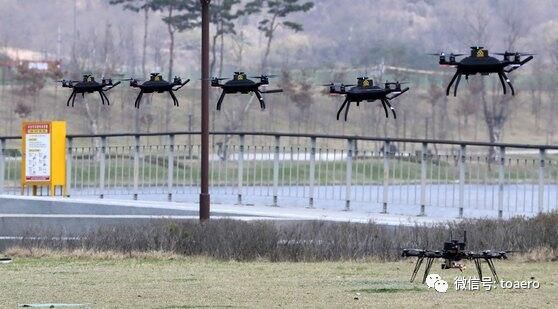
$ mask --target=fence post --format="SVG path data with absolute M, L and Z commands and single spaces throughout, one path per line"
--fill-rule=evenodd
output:
M 0 139 L 0 194 L 4 194 L 5 190 L 5 157 L 4 152 L 6 147 L 6 143 L 5 139 Z
M 242 205 L 243 181 L 243 164 L 244 154 L 245 142 L 245 138 L 244 134 L 239 136 L 240 140 L 239 148 L 238 165 L 238 188 L 237 203 L 238 205 Z
M 459 161 L 459 193 L 458 200 L 459 214 L 459 218 L 463 218 L 464 206 L 464 198 L 465 178 L 465 174 L 466 152 L 466 145 L 462 144 L 461 146 L 460 144 Z
M 540 161 L 539 169 L 538 202 L 539 213 L 542 213 L 544 210 L 544 197 L 545 175 L 545 165 L 546 151 L 543 147 L 542 149 L 540 149 L 539 157 Z
M 273 172 L 273 206 L 277 207 L 278 205 L 278 189 L 279 175 L 280 145 L 280 136 L 276 134 L 275 139 L 274 159 Z
M 501 145 L 499 153 L 499 168 L 498 189 L 498 218 L 503 218 L 503 213 L 504 191 L 505 169 L 505 147 Z
M 133 188 L 134 192 L 133 195 L 133 199 L 136 200 L 138 199 L 139 181 L 139 165 L 140 143 L 140 136 L 135 134 L 134 139 L 134 151 L 133 172 Z
M 352 165 L 354 146 L 354 140 L 348 138 L 347 142 L 347 146 L 348 148 L 347 153 L 346 174 L 346 201 L 345 210 L 348 211 L 350 210 L 351 193 L 352 173 Z
M 427 168 L 428 152 L 427 143 L 422 143 L 421 160 L 421 178 L 420 201 L 420 212 L 419 216 L 424 216 L 426 215 L 425 211 L 426 201 L 426 194 Z
M 99 186 L 100 184 L 100 198 L 102 199 L 104 198 L 105 186 L 105 175 L 106 163 L 107 145 L 106 136 L 102 136 L 104 137 L 101 137 L 101 146 L 100 167 L 100 174 L 99 172 L 100 181 Z
M 172 201 L 173 179 L 174 181 L 174 167 L 175 145 L 175 135 L 170 133 L 169 138 L 168 158 L 167 162 L 168 166 L 168 179 L 167 183 L 168 187 L 168 202 Z
M 382 213 L 385 214 L 388 212 L 387 210 L 389 194 L 389 168 L 390 142 L 388 141 L 384 141 L 383 158 L 384 163 L 383 174 L 383 206 Z
M 72 159 L 73 151 L 73 138 L 69 137 L 67 139 L 66 160 L 66 196 L 69 197 L 71 196 L 72 178 L 72 165 L 73 157 Z
M 310 154 L 309 180 L 309 208 L 314 208 L 314 200 L 315 180 L 315 170 L 316 148 L 316 137 L 311 137 Z M 347 207 L 348 209 L 348 204 Z

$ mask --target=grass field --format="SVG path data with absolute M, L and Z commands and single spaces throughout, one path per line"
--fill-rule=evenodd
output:
M 528 280 L 533 277 L 540 282 L 540 290 L 454 291 L 453 278 L 458 275 L 457 271 L 439 271 L 438 265 L 433 266 L 433 271 L 439 273 L 451 286 L 447 294 L 439 293 L 419 283 L 411 284 L 408 280 L 413 267 L 412 261 L 382 263 L 376 262 L 273 263 L 267 262 L 224 262 L 203 258 L 190 258 L 162 255 L 158 257 L 86 256 L 72 256 L 49 254 L 42 257 L 16 257 L 12 264 L 0 264 L 0 308 L 15 308 L 17 304 L 30 303 L 88 303 L 93 308 L 160 308 L 297 307 L 340 308 L 345 307 L 366 308 L 377 307 L 408 308 L 440 306 L 469 308 L 486 307 L 537 308 L 554 307 L 558 301 L 558 262 L 525 262 L 513 261 L 497 262 L 496 266 L 503 280 Z M 468 267 L 463 275 L 475 276 L 473 264 Z

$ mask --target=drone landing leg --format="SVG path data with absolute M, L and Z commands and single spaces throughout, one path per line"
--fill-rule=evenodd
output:
M 424 274 L 422 283 L 424 284 L 428 275 L 430 272 L 434 259 L 435 258 L 427 258 L 426 266 Z
M 345 106 L 348 104 L 348 100 L 345 100 L 338 111 L 337 116 L 337 120 L 341 119 L 340 118 L 340 115 Z
M 417 261 L 415 265 L 415 267 L 412 274 L 410 282 L 413 282 L 416 277 L 416 276 L 418 272 L 419 271 L 424 259 L 424 257 L 418 257 Z
M 479 279 L 482 279 L 482 268 L 480 259 L 477 258 L 474 260 L 475 264 L 479 277 Z
M 221 107 L 226 93 L 223 91 L 221 94 L 217 104 L 217 108 L 216 108 L 219 112 L 221 109 Z
M 509 78 L 506 73 L 503 73 L 503 77 L 504 77 L 507 83 L 511 90 L 512 96 L 515 96 L 515 91 L 510 79 Z
M 71 101 L 74 96 L 75 98 L 76 92 L 74 91 L 73 90 L 70 96 L 67 101 L 67 105 L 69 108 L 70 104 L 70 100 Z M 73 104 L 72 105 L 73 107 Z
M 389 115 L 388 110 L 386 105 L 385 100 L 381 100 L 381 102 L 385 112 L 386 118 L 389 118 Z
M 179 105 L 179 103 L 176 97 L 172 91 L 169 91 L 170 94 L 173 100 L 174 104 L 174 106 L 178 107 Z
M 387 105 L 392 112 L 395 120 L 396 118 L 397 120 L 397 116 L 395 110 L 390 103 L 389 100 L 386 99 L 384 100 Z
M 140 107 L 140 102 L 142 98 L 143 94 L 143 90 L 141 90 L 139 94 L 138 95 L 138 96 L 135 101 L 135 108 L 139 109 Z
M 500 281 L 496 272 L 493 260 L 491 259 L 485 259 L 492 273 L 493 277 L 496 282 L 500 282 Z
M 75 105 L 75 100 L 77 96 L 77 93 L 74 93 L 72 100 L 72 107 L 76 106 Z M 84 96 L 82 93 L 82 98 Z
M 260 103 L 260 106 L 262 110 L 265 110 L 266 106 L 265 107 L 265 102 L 263 98 L 261 93 L 258 91 L 254 91 L 254 92 Z
M 102 105 L 105 105 L 105 100 L 101 91 L 98 91 L 98 92 L 100 96 L 102 101 Z
M 103 91 L 99 92 L 101 93 L 102 97 L 104 97 L 105 101 L 106 101 L 108 106 L 110 106 L 110 102 L 108 98 L 104 92 Z
M 457 95 L 457 92 L 461 78 L 462 75 L 460 73 L 457 77 L 455 84 L 454 91 L 454 97 L 458 96 Z
M 345 112 L 345 121 L 349 120 L 348 119 L 348 115 L 351 103 L 352 102 L 348 102 Z
M 448 96 L 450 95 L 450 91 L 453 84 L 458 76 L 461 75 L 461 72 L 458 70 L 452 78 L 446 90 L 446 95 Z
M 502 76 L 502 72 L 499 72 L 498 74 L 503 90 L 504 96 L 507 93 L 506 86 L 503 75 Z

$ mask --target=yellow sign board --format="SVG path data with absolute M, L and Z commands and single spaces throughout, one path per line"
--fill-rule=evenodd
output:
M 38 121 L 34 122 L 24 122 L 22 125 L 22 151 L 21 176 L 22 196 L 25 192 L 25 188 L 32 188 L 33 195 L 36 195 L 38 187 L 47 187 L 50 195 L 52 196 L 56 195 L 56 190 L 60 189 L 61 195 L 66 195 L 66 123 L 62 121 Z

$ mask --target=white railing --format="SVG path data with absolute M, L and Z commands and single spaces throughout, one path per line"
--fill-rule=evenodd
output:
M 218 133 L 212 133 L 212 145 L 210 161 L 210 182 L 213 201 L 225 203 L 332 208 L 348 210 L 357 209 L 370 212 L 397 213 L 440 216 L 496 216 L 528 215 L 556 210 L 558 206 L 558 165 L 554 155 L 558 146 L 478 143 L 446 141 L 268 133 Z M 118 134 L 68 137 L 67 177 L 70 195 L 142 199 L 164 199 L 180 201 L 196 201 L 199 193 L 199 164 L 200 147 L 197 132 L 176 132 L 160 134 Z M 0 137 L 0 194 L 21 194 L 20 181 L 21 154 L 18 137 Z

